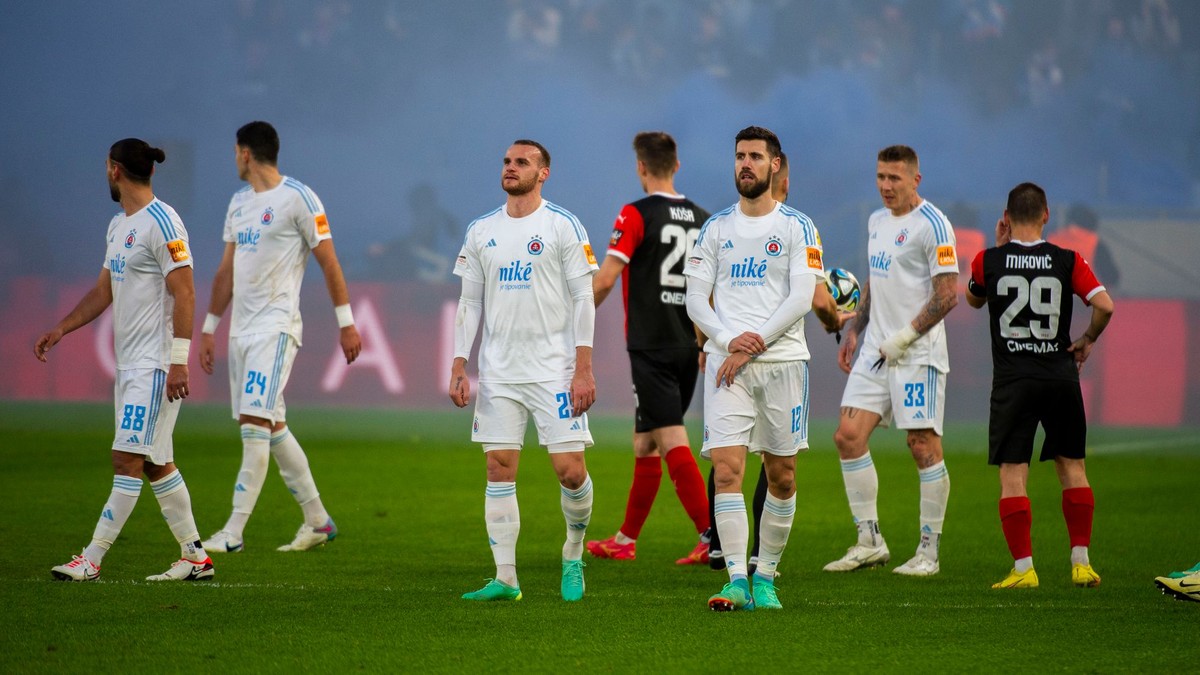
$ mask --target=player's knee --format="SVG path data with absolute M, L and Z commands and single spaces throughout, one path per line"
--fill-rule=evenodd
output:
M 858 430 L 846 425 L 840 425 L 834 435 L 834 441 L 839 453 L 841 459 L 854 459 L 866 453 L 866 435 L 862 433 Z
M 919 467 L 923 469 L 933 465 L 942 460 L 940 437 L 930 429 L 918 429 L 908 431 L 907 444 L 913 457 Z

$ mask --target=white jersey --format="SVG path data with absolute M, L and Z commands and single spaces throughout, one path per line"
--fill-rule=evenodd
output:
M 299 309 L 301 285 L 309 252 L 322 241 L 331 238 L 328 221 L 322 203 L 310 189 L 295 179 L 284 176 L 279 186 L 263 192 L 255 192 L 249 185 L 235 193 L 230 202 L 225 223 L 223 241 L 236 244 L 233 268 L 233 305 L 230 337 L 266 333 L 288 333 L 299 344 L 302 338 L 302 321 Z
M 511 218 L 503 206 L 470 223 L 453 274 L 484 285 L 484 326 L 479 359 L 479 373 L 481 382 L 524 383 L 558 381 L 575 373 L 575 345 L 573 303 L 567 281 L 593 274 L 598 268 L 586 231 L 574 215 L 545 199 L 535 211 L 524 218 Z
M 174 298 L 167 290 L 165 277 L 176 268 L 193 266 L 187 235 L 180 218 L 170 206 L 154 198 L 147 206 L 130 216 L 120 213 L 113 218 L 108 227 L 105 268 L 109 270 L 111 280 L 115 358 L 118 370 L 143 369 L 147 368 L 168 369 L 173 331 Z
M 736 204 L 712 216 L 704 225 L 685 267 L 685 275 L 713 283 L 713 306 L 720 321 L 727 328 L 739 334 L 746 331 L 756 332 L 778 308 L 790 293 L 792 276 L 823 274 L 822 249 L 819 234 L 814 224 L 804 213 L 777 202 L 775 207 L 767 216 L 750 217 L 743 214 Z M 804 319 L 800 318 L 756 360 L 762 362 L 808 360 L 809 356 L 804 331 Z M 714 339 L 705 343 L 705 352 L 725 356 L 729 355 Z
M 870 314 L 862 353 L 876 359 L 881 344 L 914 320 L 932 296 L 932 277 L 943 273 L 958 272 L 953 228 L 944 214 L 929 202 L 923 200 L 916 209 L 900 217 L 893 216 L 887 208 L 875 211 L 869 218 L 868 248 L 870 275 Z M 950 371 L 944 322 L 939 322 L 911 345 L 899 362 L 903 364 L 931 365 L 942 372 Z

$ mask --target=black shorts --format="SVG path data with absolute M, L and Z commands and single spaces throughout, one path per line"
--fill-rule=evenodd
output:
M 683 417 L 692 399 L 699 373 L 698 358 L 699 348 L 679 348 L 655 350 L 629 350 L 635 406 L 635 431 L 641 433 L 668 426 L 683 425 Z
M 1086 421 L 1080 386 L 1077 381 L 1033 379 L 1025 379 L 994 386 L 991 394 L 989 432 L 989 465 L 999 465 L 1005 463 L 1031 463 L 1036 427 L 1040 423 L 1046 433 L 1039 461 L 1045 461 L 1059 457 L 1084 460 L 1086 441 Z

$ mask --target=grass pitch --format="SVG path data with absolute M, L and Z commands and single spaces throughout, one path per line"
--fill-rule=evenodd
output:
M 1091 430 L 1088 469 L 1098 500 L 1091 558 L 1104 583 L 1095 590 L 1070 585 L 1067 539 L 1053 467 L 1038 464 L 1031 473 L 1034 553 L 1042 587 L 1023 591 L 992 591 L 1011 565 L 998 521 L 996 472 L 985 464 L 986 430 L 982 425 L 949 426 L 946 443 L 952 489 L 938 577 L 912 580 L 880 570 L 834 575 L 819 570 L 851 544 L 854 536 L 828 422 L 812 425 L 813 448 L 799 459 L 797 517 L 777 582 L 784 611 L 722 614 L 708 612 L 704 600 L 726 581 L 725 573 L 673 565 L 695 543 L 689 524 L 666 479 L 631 563 L 587 559 L 585 601 L 567 605 L 557 596 L 564 529 L 556 484 L 544 451 L 527 451 L 518 486 L 523 525 L 518 554 L 524 601 L 483 606 L 458 599 L 493 573 L 482 516 L 485 461 L 469 441 L 468 412 L 295 410 L 289 423 L 310 458 L 319 488 L 342 533 L 334 543 L 307 554 L 276 553 L 275 547 L 290 540 L 302 517 L 273 468 L 246 532 L 246 552 L 216 556 L 216 581 L 187 584 L 148 584 L 143 577 L 165 570 L 178 554 L 149 487 L 103 566 L 102 582 L 81 585 L 53 581 L 48 570 L 85 546 L 110 487 L 111 406 L 15 404 L 0 405 L 0 468 L 4 517 L 0 524 L 0 672 L 328 671 L 503 672 L 585 670 L 622 672 L 795 671 L 1183 671 L 1195 668 L 1200 605 L 1167 600 L 1153 586 L 1152 577 L 1200 560 L 1200 538 L 1188 524 L 1197 507 L 1195 477 L 1200 474 L 1200 435 L 1194 430 Z M 175 433 L 176 457 L 190 489 L 202 537 L 223 525 L 241 456 L 237 428 L 223 407 L 185 406 Z M 872 447 L 881 483 L 880 518 L 896 564 L 908 558 L 917 542 L 918 481 L 901 432 L 881 429 Z M 589 538 L 608 537 L 621 523 L 632 471 L 629 419 L 593 419 L 597 447 L 587 453 L 597 495 Z

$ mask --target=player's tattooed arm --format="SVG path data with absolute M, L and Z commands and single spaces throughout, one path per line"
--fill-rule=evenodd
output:
M 956 305 L 958 301 L 957 289 L 958 279 L 958 272 L 947 272 L 933 277 L 933 291 L 929 301 L 914 320 L 912 325 L 918 334 L 924 334 L 942 320 Z
M 850 331 L 858 335 L 864 334 L 870 319 L 871 296 L 870 291 L 870 282 L 869 280 L 862 286 L 860 301 L 856 310 L 857 316 L 854 322 L 851 326 Z

